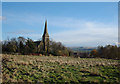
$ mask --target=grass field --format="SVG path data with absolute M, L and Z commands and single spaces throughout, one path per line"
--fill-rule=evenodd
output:
M 76 58 L 70 57 L 52 56 L 37 56 L 19 55 L 4 55 L 6 54 L 2 55 L 2 76 L 2 82 L 40 82 L 44 83 L 49 82 L 56 82 L 63 83 L 67 82 L 74 83 L 78 82 L 81 83 L 92 83 L 90 84 L 97 83 L 110 83 L 119 84 L 120 82 L 120 60 L 105 59 L 93 58 Z

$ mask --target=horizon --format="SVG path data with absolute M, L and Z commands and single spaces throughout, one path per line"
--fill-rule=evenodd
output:
M 3 2 L 2 5 L 2 9 L 3 9 L 2 13 L 3 17 L 3 21 L 2 26 L 3 24 L 2 32 L 2 36 L 3 40 L 6 40 L 9 36 L 9 38 L 22 36 L 26 38 L 28 37 L 34 40 L 37 40 L 42 38 L 44 27 L 45 20 L 47 19 L 48 24 L 48 31 L 50 38 L 54 40 L 55 41 L 60 42 L 64 45 L 68 47 L 78 46 L 81 47 L 91 47 L 104 46 L 108 44 L 115 45 L 118 41 L 118 3 L 116 2 L 91 2 L 80 2 L 76 3 L 62 2 L 58 3 L 52 2 L 51 3 L 47 2 L 40 2 L 38 3 L 34 2 L 28 3 L 30 2 L 22 2 L 20 3 L 16 2 L 12 3 L 7 2 Z

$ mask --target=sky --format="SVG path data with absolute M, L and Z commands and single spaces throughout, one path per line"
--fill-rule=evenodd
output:
M 104 46 L 108 44 L 110 44 L 115 45 L 118 41 L 118 3 L 116 2 L 3 2 L 2 5 L 2 40 L 5 40 L 9 38 L 22 36 L 26 38 L 28 37 L 34 40 L 38 40 L 42 38 L 43 33 L 44 29 L 45 21 L 46 19 L 48 23 L 48 29 L 49 35 L 51 40 L 59 42 L 62 42 L 65 46 L 70 47 L 80 46 L 87 47 L 95 47 L 103 45 Z

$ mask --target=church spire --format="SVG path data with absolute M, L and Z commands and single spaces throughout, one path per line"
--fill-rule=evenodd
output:
M 43 36 L 47 36 L 45 35 L 50 36 L 48 34 L 47 23 L 47 19 L 45 22 L 45 27 Z
M 43 42 L 44 51 L 45 51 L 47 55 L 48 53 L 49 48 L 48 50 L 49 47 L 49 36 L 47 28 L 47 21 L 46 19 L 45 24 L 44 33 L 42 38 Z

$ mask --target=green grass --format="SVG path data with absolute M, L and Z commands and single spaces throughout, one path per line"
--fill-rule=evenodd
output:
M 44 83 L 53 82 L 66 83 L 64 82 L 75 83 L 77 82 L 82 83 L 92 83 L 90 84 L 97 83 L 112 83 L 119 84 L 120 82 L 120 60 L 105 59 L 85 58 L 76 58 L 70 57 L 52 56 L 37 56 L 19 55 L 2 55 L 3 62 L 2 65 L 2 82 L 40 82 Z

